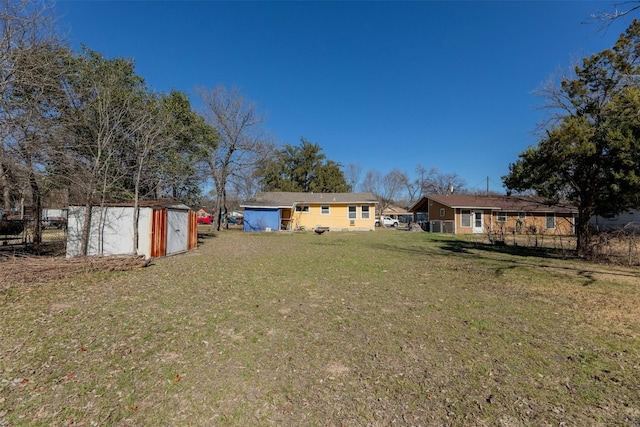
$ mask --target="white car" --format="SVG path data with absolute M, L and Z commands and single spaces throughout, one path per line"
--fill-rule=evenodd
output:
M 399 225 L 399 221 L 390 217 L 384 217 L 380 218 L 382 219 L 382 224 L 385 226 L 396 227 Z M 375 226 L 380 226 L 380 219 L 375 220 Z

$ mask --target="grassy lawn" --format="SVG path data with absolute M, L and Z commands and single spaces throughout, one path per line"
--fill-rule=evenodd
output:
M 492 247 L 457 237 L 390 230 L 356 233 L 248 234 L 232 230 L 203 238 L 197 251 L 155 261 L 147 268 L 125 272 L 95 272 L 53 282 L 17 284 L 0 292 L 0 426 L 103 425 L 132 426 L 406 426 L 583 426 L 640 425 L 640 270 L 604 266 L 557 258 L 552 251 L 534 250 L 518 253 L 510 247 Z

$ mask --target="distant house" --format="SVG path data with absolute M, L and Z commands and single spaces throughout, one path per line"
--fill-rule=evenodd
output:
M 409 223 L 412 219 L 412 215 L 407 209 L 397 206 L 393 205 L 389 205 L 381 212 L 382 216 L 384 216 L 399 220 L 402 223 Z
M 640 211 L 634 210 L 628 210 L 630 211 L 623 212 L 615 216 L 607 218 L 600 216 L 592 216 L 590 219 L 590 226 L 598 230 L 606 231 L 607 230 L 614 230 L 631 229 L 636 230 L 640 229 Z
M 373 193 L 313 193 L 291 192 L 263 192 L 258 194 L 252 199 L 244 202 L 240 205 L 244 210 L 244 231 L 266 231 L 312 229 L 322 227 L 331 230 L 374 230 L 377 201 Z
M 134 247 L 133 239 L 134 233 L 134 209 L 132 203 L 112 204 L 103 207 L 97 206 L 92 208 L 88 247 L 88 255 L 122 255 L 133 254 L 142 255 L 148 259 L 185 252 L 197 246 L 197 229 L 196 214 L 188 206 L 162 201 L 141 201 L 139 206 L 138 235 L 138 249 Z M 82 206 L 70 206 L 68 210 L 67 248 L 66 252 L 67 258 L 82 255 L 82 238 L 86 208 Z
M 438 232 L 460 234 L 468 234 L 494 232 L 513 233 L 550 233 L 566 235 L 575 234 L 575 217 L 578 210 L 567 204 L 549 206 L 540 198 L 525 196 L 489 196 L 467 195 L 429 195 L 423 197 L 408 210 L 415 214 L 426 214 L 428 219 L 428 230 L 432 232 Z

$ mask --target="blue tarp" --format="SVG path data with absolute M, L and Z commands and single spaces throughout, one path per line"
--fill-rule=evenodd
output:
M 280 214 L 278 208 L 265 208 L 245 207 L 244 216 L 244 231 L 263 232 L 269 229 L 272 231 L 278 231 L 280 228 Z

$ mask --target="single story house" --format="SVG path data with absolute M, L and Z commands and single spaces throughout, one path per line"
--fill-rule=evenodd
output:
M 375 230 L 376 207 L 378 202 L 373 193 L 314 193 L 292 192 L 262 192 L 256 194 L 254 198 L 244 202 L 240 205 L 244 210 L 244 231 L 267 231 L 313 229 L 321 227 L 331 230 Z
M 398 220 L 402 223 L 407 223 L 411 221 L 413 216 L 407 209 L 394 205 L 388 205 L 382 212 L 382 216 L 389 217 Z
M 640 211 L 636 210 L 628 210 L 612 217 L 604 217 L 595 215 L 590 218 L 590 226 L 600 231 L 617 230 L 636 230 L 640 229 Z
M 520 234 L 530 233 L 545 234 L 549 233 L 566 235 L 575 234 L 575 218 L 578 210 L 569 204 L 551 205 L 545 204 L 542 198 L 530 196 L 491 196 L 453 194 L 449 195 L 430 195 L 422 197 L 408 210 L 416 215 L 420 213 L 428 216 L 428 231 L 459 234 L 489 233 Z
M 146 259 L 160 257 L 184 252 L 197 247 L 197 224 L 196 213 L 185 205 L 162 201 L 139 201 L 138 238 L 138 247 L 134 248 L 134 208 L 132 203 L 113 204 L 92 207 L 87 255 L 124 255 L 133 254 L 144 255 Z M 86 210 L 85 206 L 70 206 L 68 210 L 67 248 L 66 257 L 82 256 L 82 232 L 84 228 L 84 218 Z

